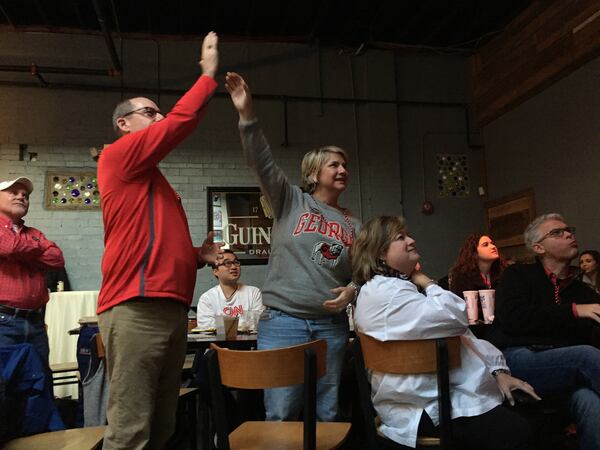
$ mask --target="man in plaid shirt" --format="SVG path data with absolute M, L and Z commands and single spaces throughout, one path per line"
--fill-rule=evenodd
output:
M 62 252 L 54 242 L 50 241 L 38 230 L 25 225 L 23 219 L 29 209 L 29 197 L 33 189 L 33 183 L 27 178 L 21 177 L 13 180 L 0 182 L 0 347 L 28 342 L 33 345 L 43 363 L 47 368 L 49 354 L 48 339 L 44 324 L 43 309 L 49 298 L 45 278 L 45 271 L 52 269 L 64 268 L 64 260 Z

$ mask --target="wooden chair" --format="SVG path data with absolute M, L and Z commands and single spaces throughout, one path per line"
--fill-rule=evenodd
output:
M 449 369 L 460 367 L 460 337 L 443 338 L 413 341 L 380 341 L 358 332 L 353 344 L 354 360 L 356 376 L 359 389 L 360 403 L 365 429 L 365 435 L 369 449 L 390 448 L 406 448 L 382 435 L 376 431 L 380 422 L 374 409 L 371 398 L 371 387 L 367 378 L 366 369 L 378 372 L 403 375 L 437 373 L 438 391 L 438 402 L 440 414 L 440 437 L 419 436 L 417 440 L 417 447 L 439 447 L 446 449 L 451 447 L 451 438 Z
M 226 450 L 235 449 L 266 449 L 279 450 L 304 448 L 304 450 L 325 449 L 336 449 L 345 441 L 350 428 L 350 423 L 316 422 L 316 380 L 325 374 L 326 341 L 318 340 L 312 342 L 282 349 L 249 351 L 238 351 L 220 348 L 212 343 L 208 356 L 209 379 L 211 387 L 213 412 L 217 431 L 218 448 Z M 229 434 L 223 390 L 223 386 L 241 389 L 259 389 L 279 387 L 304 383 L 304 399 L 303 422 L 283 422 L 247 421 Z
M 36 449 L 51 450 L 94 450 L 102 448 L 102 440 L 106 426 L 97 427 L 79 428 L 43 433 L 31 436 L 14 439 L 7 443 L 2 449 L 5 450 L 32 450 Z

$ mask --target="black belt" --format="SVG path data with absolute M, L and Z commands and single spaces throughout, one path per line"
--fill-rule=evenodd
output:
M 0 313 L 13 316 L 25 318 L 38 318 L 42 317 L 42 313 L 43 309 L 41 308 L 36 310 L 15 308 L 3 305 L 0 305 Z

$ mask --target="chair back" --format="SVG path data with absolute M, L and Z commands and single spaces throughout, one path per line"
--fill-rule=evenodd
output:
M 449 369 L 460 367 L 460 336 L 416 341 L 380 341 L 357 331 L 357 336 L 353 343 L 354 363 L 358 386 L 361 411 L 365 428 L 365 437 L 369 449 L 379 449 L 382 444 L 389 448 L 405 448 L 384 437 L 378 436 L 376 424 L 376 412 L 371 401 L 371 387 L 367 377 L 366 369 L 384 373 L 411 375 L 412 374 L 437 373 L 438 391 L 438 406 L 440 413 L 440 439 L 418 437 L 417 444 L 441 446 L 443 448 L 450 448 L 451 444 L 450 404 L 449 385 Z
M 248 351 L 240 351 L 225 349 L 212 344 L 207 356 L 212 399 L 211 400 L 215 420 L 219 449 L 229 450 L 229 435 L 223 390 L 223 386 L 244 389 L 258 389 L 279 387 L 297 384 L 304 384 L 304 450 L 312 450 L 316 449 L 316 380 L 325 374 L 326 341 L 321 340 L 280 349 Z
M 416 374 L 435 373 L 437 369 L 436 339 L 410 340 L 381 341 L 362 333 L 357 333 L 359 339 L 366 368 L 374 371 L 393 374 Z M 460 367 L 461 363 L 460 352 L 460 336 L 444 338 L 448 349 L 448 369 Z
M 227 387 L 246 389 L 258 389 L 278 387 L 304 383 L 304 354 L 306 349 L 312 349 L 316 356 L 316 375 L 318 379 L 325 374 L 326 341 L 318 340 L 311 342 L 281 349 L 248 351 L 225 349 L 211 343 L 211 349 L 215 350 L 218 355 L 218 359 L 221 383 Z

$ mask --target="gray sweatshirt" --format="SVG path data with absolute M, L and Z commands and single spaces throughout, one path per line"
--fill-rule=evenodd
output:
M 284 173 L 274 161 L 270 147 L 257 120 L 250 122 L 240 122 L 239 126 L 244 153 L 248 163 L 258 176 L 262 191 L 270 203 L 274 213 L 274 222 L 271 234 L 271 252 L 266 279 L 262 289 L 263 304 L 301 318 L 314 318 L 335 314 L 323 308 L 323 301 L 337 297 L 330 289 L 347 285 L 351 280 L 350 247 L 359 227 L 359 221 L 345 213 L 315 199 L 296 186 L 289 183 Z

